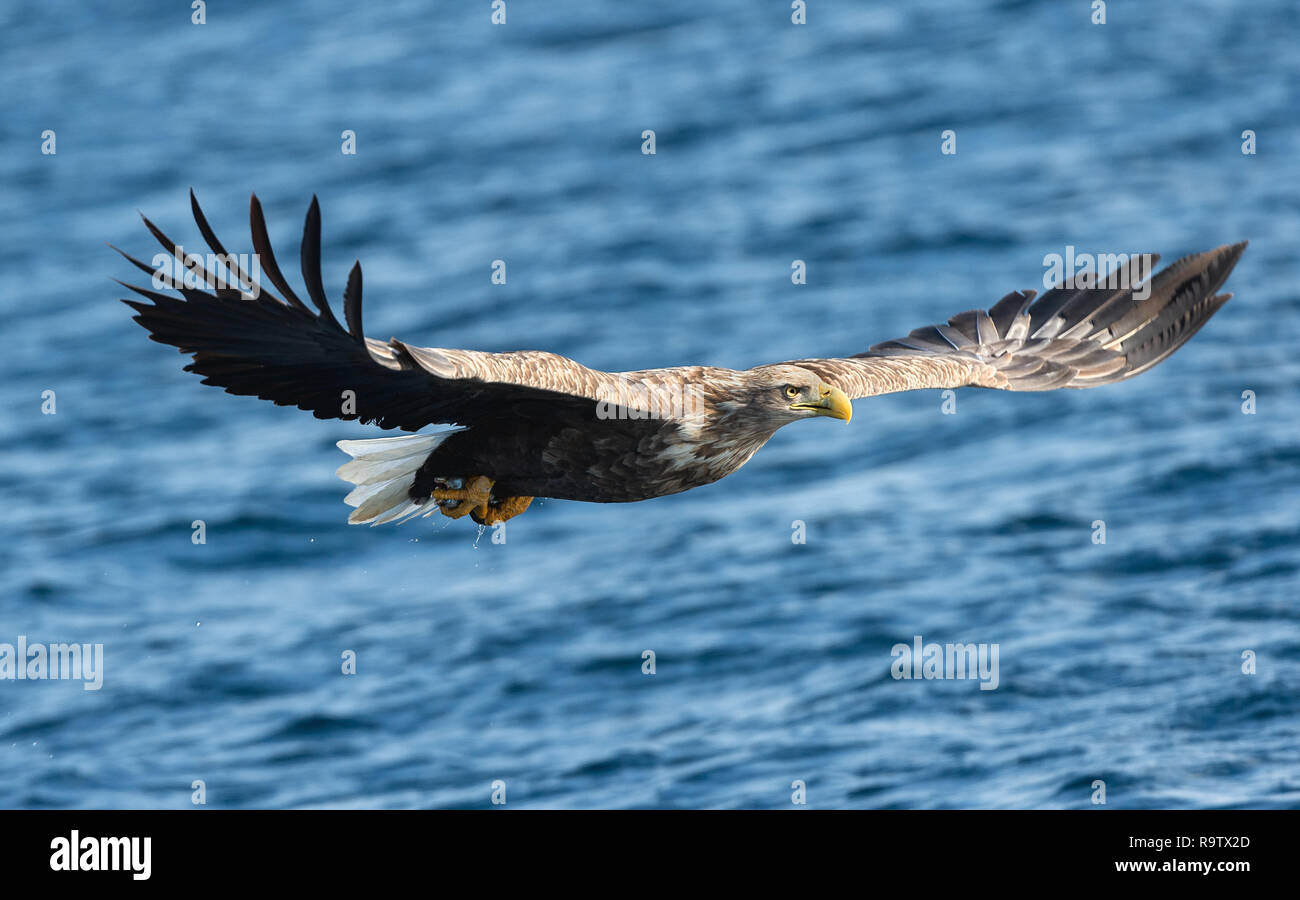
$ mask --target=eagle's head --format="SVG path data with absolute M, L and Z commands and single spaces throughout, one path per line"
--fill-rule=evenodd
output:
M 732 397 L 731 414 L 756 426 L 774 430 L 799 419 L 821 416 L 827 416 L 848 422 L 852 415 L 852 403 L 841 389 L 827 384 L 814 372 L 795 365 L 772 365 L 751 369 L 743 373 L 743 381 Z

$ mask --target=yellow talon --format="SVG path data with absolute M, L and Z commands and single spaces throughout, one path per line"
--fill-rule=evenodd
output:
M 471 512 L 471 516 L 475 522 L 485 525 L 493 525 L 507 520 L 525 511 L 533 500 L 532 496 L 515 496 L 490 500 L 485 511 L 475 510 Z
M 440 504 L 440 510 L 443 515 L 453 518 L 460 518 L 471 513 L 477 513 L 486 516 L 494 482 L 485 476 L 476 476 L 467 480 L 464 489 L 449 489 L 435 488 L 430 495 L 436 501 L 457 501 L 454 506 Z

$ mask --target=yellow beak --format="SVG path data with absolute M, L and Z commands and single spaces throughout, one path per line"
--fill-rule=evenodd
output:
M 809 409 L 817 415 L 833 417 L 849 422 L 852 416 L 852 407 L 851 402 L 845 393 L 840 389 L 822 383 L 819 387 L 820 403 L 803 403 L 793 404 L 791 408 L 800 409 Z

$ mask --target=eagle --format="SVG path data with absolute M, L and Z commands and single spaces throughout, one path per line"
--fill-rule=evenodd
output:
M 1032 289 L 1008 293 L 986 310 L 971 310 L 844 358 L 802 359 L 735 370 L 703 364 L 607 373 L 545 350 L 496 352 L 428 347 L 365 336 L 362 321 L 362 271 L 358 260 L 351 269 L 342 296 L 343 322 L 336 318 L 323 288 L 320 259 L 321 213 L 314 196 L 307 212 L 300 252 L 301 276 L 311 307 L 301 300 L 275 261 L 259 198 L 250 196 L 251 255 L 231 255 L 217 238 L 190 190 L 192 216 L 211 254 L 188 253 L 144 216 L 144 224 L 165 250 L 152 266 L 117 250 L 152 279 L 151 288 L 117 282 L 144 299 L 123 299 L 153 340 L 179 348 L 204 383 L 332 418 L 372 424 L 417 434 L 337 443 L 351 458 L 337 474 L 355 486 L 345 499 L 353 509 L 347 521 L 376 525 L 436 513 L 492 526 L 524 512 L 535 497 L 604 503 L 646 500 L 713 483 L 741 468 L 783 425 L 819 417 L 850 421 L 853 400 L 917 389 L 975 387 L 1022 392 L 1094 387 L 1128 379 L 1156 365 L 1186 343 L 1232 295 L 1218 292 L 1247 245 L 1242 242 L 1187 256 L 1151 276 L 1155 255 L 1132 256 L 1106 272 L 1068 280 L 1038 296 Z M 258 270 L 279 294 L 262 285 Z

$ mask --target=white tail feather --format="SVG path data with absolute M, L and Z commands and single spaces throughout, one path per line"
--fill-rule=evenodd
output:
M 460 427 L 452 427 L 434 433 L 364 440 L 339 441 L 336 446 L 354 458 L 338 468 L 337 476 L 358 486 L 345 497 L 345 504 L 356 507 L 347 520 L 352 524 L 370 523 L 376 525 L 425 508 L 409 501 L 408 493 L 416 472 L 428 456 L 452 434 L 466 429 Z

